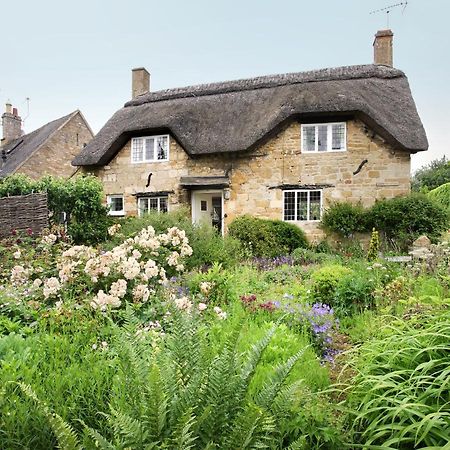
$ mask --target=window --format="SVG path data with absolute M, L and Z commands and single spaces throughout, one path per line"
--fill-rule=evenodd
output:
M 345 121 L 341 123 L 309 124 L 303 124 L 301 127 L 302 136 L 301 147 L 302 152 L 321 152 L 346 151 L 346 126 Z
M 131 157 L 132 163 L 150 162 L 167 161 L 169 160 L 169 135 L 161 135 L 163 136 L 140 137 L 132 139 L 132 144 Z
M 321 221 L 322 201 L 322 190 L 296 190 L 294 191 L 284 191 L 284 201 L 283 220 L 288 221 Z
M 146 214 L 151 211 L 162 212 L 168 212 L 168 196 L 161 196 L 159 197 L 142 197 L 138 199 L 138 212 L 139 216 Z
M 107 202 L 109 209 L 109 215 L 116 216 L 122 216 L 125 214 L 124 207 L 124 199 L 122 194 L 114 194 L 116 195 L 111 195 L 107 196 Z

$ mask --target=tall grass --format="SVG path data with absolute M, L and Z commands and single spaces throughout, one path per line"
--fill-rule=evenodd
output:
M 450 442 L 450 311 L 445 309 L 442 313 L 429 317 L 421 316 L 420 320 L 400 321 L 384 329 L 385 335 L 363 345 L 358 359 L 357 374 L 348 399 L 349 415 L 355 442 L 368 449 L 409 449 L 442 448 Z

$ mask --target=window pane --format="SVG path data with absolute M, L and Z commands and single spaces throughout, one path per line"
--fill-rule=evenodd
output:
M 149 201 L 149 209 L 151 210 L 158 211 L 158 198 L 156 197 L 154 198 L 150 198 Z
M 139 198 L 138 200 L 138 204 L 139 214 L 140 216 L 148 213 L 148 199 L 146 198 Z
M 315 151 L 315 126 L 305 126 L 302 128 L 303 134 L 303 150 L 306 151 Z
M 321 195 L 321 191 L 311 191 L 309 192 L 310 196 L 310 215 L 309 220 L 320 220 L 321 212 L 320 205 Z
M 167 212 L 168 210 L 168 198 L 166 197 L 160 197 L 160 212 Z
M 297 197 L 297 220 L 308 220 L 307 213 L 307 199 L 308 193 L 306 192 L 298 192 Z
M 160 160 L 164 160 L 168 159 L 168 137 L 166 136 L 162 136 L 157 138 L 157 159 Z
M 149 161 L 153 161 L 155 159 L 154 156 L 154 150 L 155 140 L 152 138 L 149 138 L 145 139 L 146 146 L 145 149 L 145 160 Z
M 320 125 L 316 128 L 318 128 L 318 151 L 327 151 L 327 140 L 328 126 L 326 125 Z
M 118 197 L 110 197 L 110 210 L 113 212 L 119 212 L 123 210 L 123 197 L 122 197 L 116 196 Z
M 284 220 L 295 220 L 295 192 L 284 192 Z
M 141 138 L 134 138 L 132 141 L 132 161 L 135 162 L 139 162 L 143 160 L 143 139 Z
M 335 150 L 340 150 L 345 149 L 345 124 L 335 124 L 333 125 L 332 126 L 332 149 Z

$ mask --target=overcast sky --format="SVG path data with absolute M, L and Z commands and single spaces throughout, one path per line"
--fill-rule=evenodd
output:
M 145 66 L 151 73 L 151 90 L 279 73 L 293 72 L 330 67 L 371 63 L 373 59 L 373 37 L 376 30 L 386 28 L 387 13 L 369 13 L 401 1 L 397 0 L 254 0 L 78 0 L 72 3 L 61 0 L 24 0 L 15 2 L 0 0 L 0 100 L 3 105 L 9 99 L 25 119 L 25 132 L 29 132 L 48 122 L 78 109 L 82 111 L 95 133 L 131 96 L 131 68 Z M 430 149 L 412 157 L 413 170 L 443 155 L 450 156 L 450 36 L 448 21 L 450 14 L 450 0 L 409 0 L 405 10 L 402 6 L 393 8 L 389 14 L 389 26 L 394 32 L 394 66 L 404 71 L 408 77 L 414 98 L 429 139 Z M 30 98 L 28 115 L 26 97 Z

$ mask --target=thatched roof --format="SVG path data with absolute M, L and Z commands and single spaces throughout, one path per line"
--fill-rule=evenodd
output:
M 386 66 L 376 65 L 363 65 L 264 77 L 166 90 L 142 95 L 129 102 L 112 117 L 82 152 L 72 162 L 76 165 L 106 165 L 132 136 L 170 132 L 190 155 L 236 152 L 252 149 L 290 120 L 314 119 L 343 115 L 354 115 L 360 118 L 381 135 L 397 147 L 412 152 L 426 150 L 429 145 L 412 97 L 407 79 L 403 72 Z
M 6 144 L 0 147 L 0 178 L 12 174 L 30 157 L 43 145 L 48 141 L 53 134 L 67 123 L 70 119 L 80 112 L 78 110 L 44 125 L 38 129 Z M 2 166 L 2 155 L 4 151 L 6 158 Z

